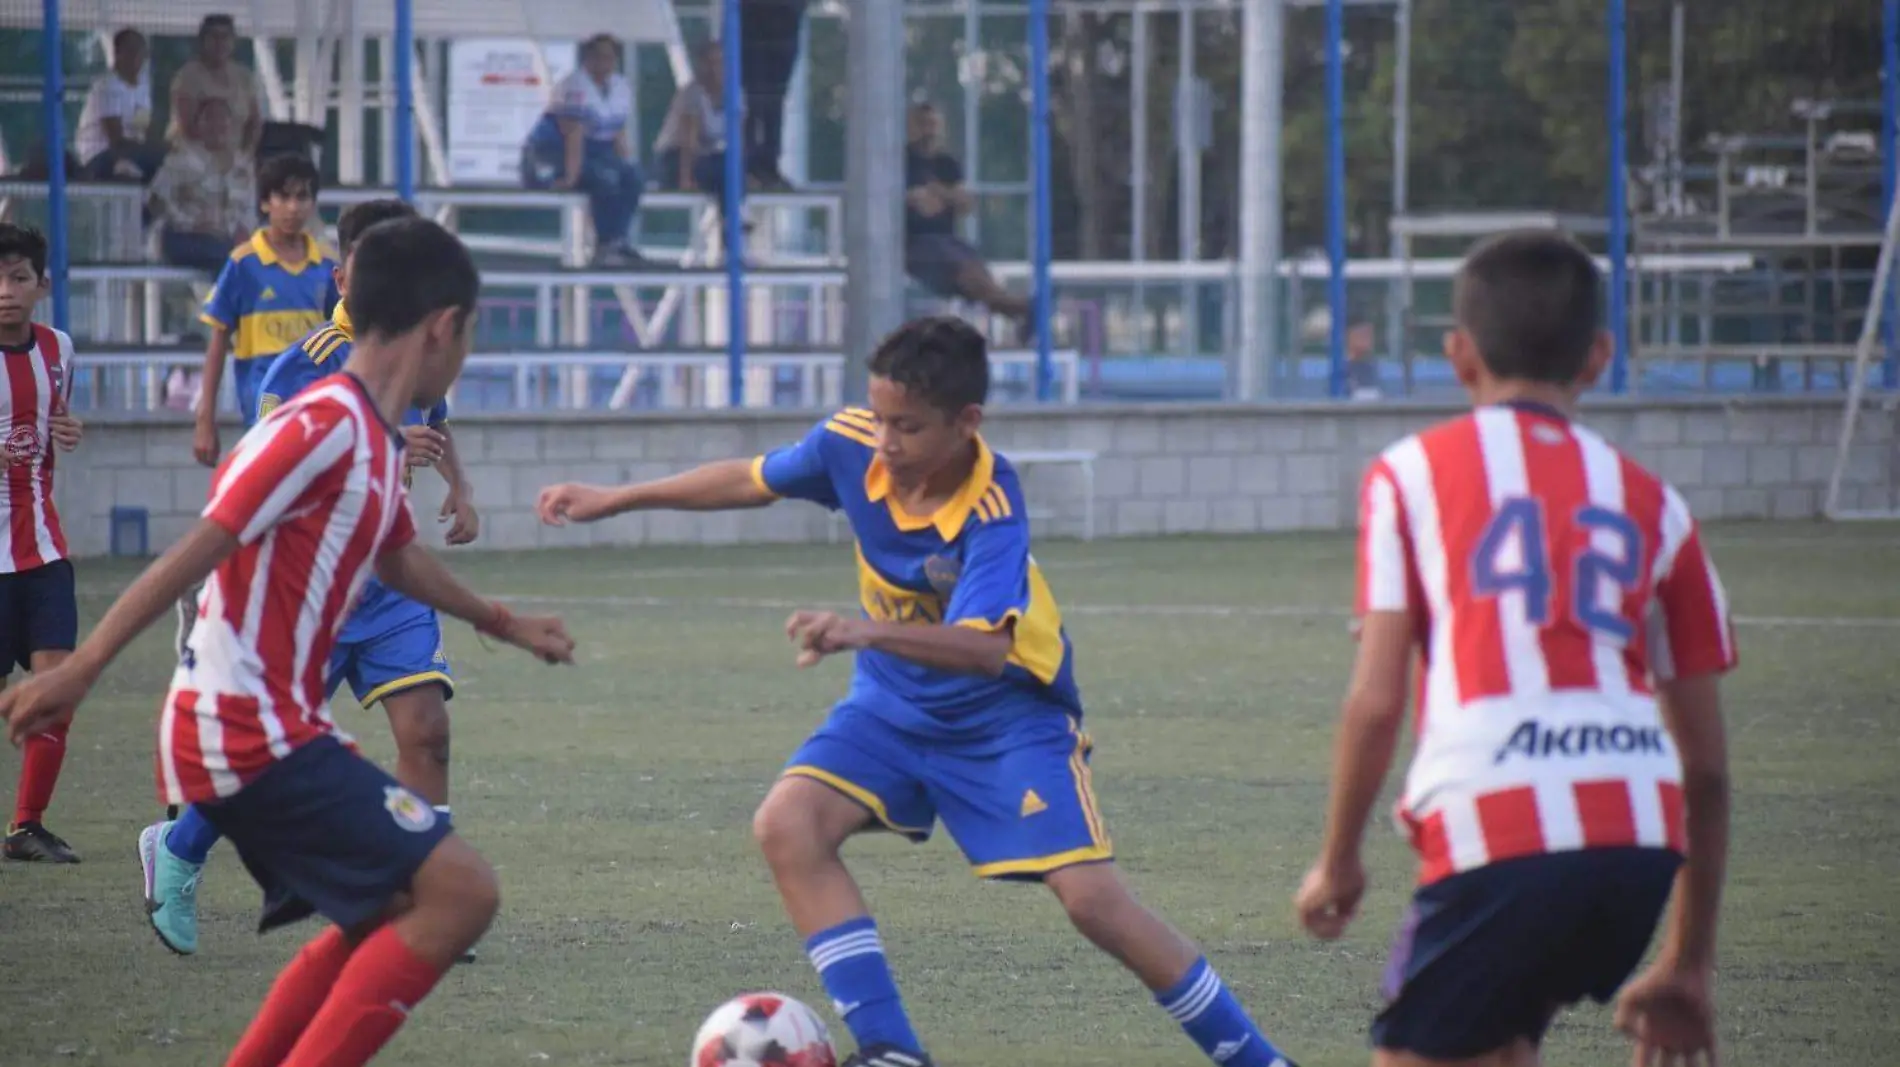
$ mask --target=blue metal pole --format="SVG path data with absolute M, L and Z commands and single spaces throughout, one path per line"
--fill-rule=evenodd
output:
M 43 122 L 48 163 L 48 231 L 49 257 L 48 270 L 51 280 L 53 325 L 60 330 L 70 330 L 70 303 L 68 283 L 68 262 L 67 177 L 65 165 L 63 103 L 64 93 L 59 0 L 43 0 L 42 58 L 43 62 Z
M 394 56 L 393 69 L 396 105 L 394 124 L 396 183 L 398 197 L 412 202 L 416 194 L 416 174 L 414 112 L 415 102 L 413 80 L 414 47 L 413 0 L 395 0 L 393 43 Z
M 1329 395 L 1338 399 L 1348 395 L 1346 340 L 1349 327 L 1346 270 L 1346 201 L 1343 58 L 1344 0 L 1328 0 L 1326 19 L 1327 212 L 1326 229 L 1329 266 L 1328 283 L 1328 306 L 1331 319 L 1328 350 L 1329 360 Z
M 729 405 L 734 408 L 743 407 L 746 330 L 747 325 L 744 271 L 745 242 L 743 208 L 745 191 L 746 111 L 743 92 L 740 8 L 740 0 L 723 0 L 721 29 L 724 67 L 725 134 L 723 206 L 728 302 L 728 339 Z
M 1029 7 L 1031 105 L 1032 109 L 1031 134 L 1034 239 L 1032 253 L 1033 279 L 1032 312 L 1036 341 L 1036 397 L 1045 403 L 1054 397 L 1055 389 L 1050 318 L 1053 298 L 1051 265 L 1052 253 L 1050 105 L 1048 82 L 1049 48 L 1049 0 L 1030 0 Z
M 1900 0 L 1886 0 L 1883 6 L 1883 87 L 1882 100 L 1883 204 L 1890 210 L 1900 189 Z M 1891 274 L 1888 291 L 1883 295 L 1883 337 L 1886 353 L 1882 374 L 1882 385 L 1889 390 L 1900 386 L 1900 328 L 1895 317 L 1900 308 Z
M 1625 393 L 1629 387 L 1628 259 L 1627 154 L 1627 69 L 1625 0 L 1608 0 L 1608 131 L 1609 135 L 1608 196 L 1608 255 L 1610 270 L 1609 315 L 1614 344 L 1610 387 L 1614 393 Z

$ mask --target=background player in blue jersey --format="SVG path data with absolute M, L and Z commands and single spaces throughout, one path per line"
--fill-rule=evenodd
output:
M 618 488 L 564 484 L 544 490 L 536 506 L 547 523 L 590 522 L 635 509 L 744 509 L 792 496 L 844 511 L 857 538 L 862 618 L 801 611 L 786 624 L 803 667 L 836 653 L 857 653 L 851 691 L 794 756 L 755 816 L 754 831 L 809 957 L 860 1048 L 848 1063 L 862 1067 L 918 1067 L 929 1062 L 907 1017 L 863 897 L 839 854 L 849 835 L 881 828 L 923 841 L 939 819 L 981 877 L 1043 881 L 1082 933 L 1133 972 L 1211 1060 L 1234 1067 L 1286 1065 L 1192 943 L 1135 900 L 1118 873 L 1092 788 L 1072 648 L 1050 589 L 1030 554 L 1025 508 L 1016 474 L 979 434 L 989 382 L 987 344 L 969 324 L 947 317 L 915 320 L 885 339 L 871 359 L 870 409 L 848 409 L 820 423 L 802 440 L 757 459 L 716 462 L 670 478 Z
M 346 681 L 365 708 L 381 704 L 391 723 L 398 750 L 397 779 L 447 816 L 450 730 L 446 701 L 453 696 L 453 679 L 443 647 L 439 622 L 433 609 L 393 592 L 372 576 L 339 636 L 329 664 L 327 682 L 331 694 Z M 181 954 L 195 954 L 198 937 L 196 890 L 208 853 L 220 834 L 197 808 L 186 808 L 175 821 L 160 821 L 141 832 L 140 844 L 148 917 L 164 945 Z M 405 416 L 406 483 L 416 466 L 436 466 L 450 487 L 440 518 L 449 523 L 448 544 L 469 544 L 479 533 L 479 521 L 449 433 L 447 403 L 443 400 L 427 411 L 412 408 Z M 336 305 L 335 318 L 277 356 L 260 382 L 255 420 L 345 365 L 354 346 L 353 328 L 343 304 Z M 338 239 L 346 265 L 336 273 L 338 291 L 348 290 L 347 257 L 358 236 L 379 222 L 416 216 L 413 208 L 402 200 L 388 199 L 355 204 L 338 219 Z
M 328 318 L 340 297 L 333 274 L 337 265 L 307 229 L 315 209 L 320 177 L 313 163 L 298 155 L 279 155 L 264 162 L 258 174 L 258 197 L 267 223 L 233 251 L 204 306 L 200 319 L 212 330 L 204 362 L 193 447 L 198 462 L 215 467 L 221 450 L 216 418 L 217 405 L 227 354 L 233 358 L 238 407 L 247 429 L 256 419 L 258 387 L 273 358 Z
M 233 251 L 204 306 L 201 319 L 210 329 L 195 417 L 193 453 L 199 463 L 215 468 L 222 450 L 216 416 L 227 353 L 232 357 L 239 410 L 247 431 L 256 419 L 258 387 L 273 358 L 326 320 L 341 298 L 335 280 L 336 265 L 307 230 L 315 208 L 320 179 L 314 164 L 299 155 L 278 155 L 264 162 L 258 173 L 258 203 L 267 223 Z M 181 656 L 195 619 L 200 591 L 195 589 L 178 603 L 177 648 Z

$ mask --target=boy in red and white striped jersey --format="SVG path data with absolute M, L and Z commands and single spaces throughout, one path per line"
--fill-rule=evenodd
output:
M 0 695 L 0 712 L 15 743 L 66 722 L 112 658 L 167 610 L 187 587 L 207 578 L 202 607 L 161 712 L 157 766 L 162 799 L 195 804 L 237 851 L 263 893 L 262 930 L 318 914 L 334 924 L 305 946 L 275 983 L 225 1067 L 360 1067 L 370 1061 L 441 978 L 483 934 L 498 904 L 493 870 L 440 813 L 355 751 L 328 713 L 325 669 L 337 635 L 372 571 L 389 587 L 552 662 L 571 662 L 573 645 L 557 618 L 517 618 L 466 589 L 417 540 L 403 482 L 401 414 L 442 400 L 468 354 L 479 282 L 472 259 L 457 239 L 433 221 L 409 217 L 371 226 L 354 245 L 349 308 L 358 342 L 339 373 L 314 383 L 248 432 L 218 469 L 201 521 L 130 585 L 66 663 Z
M 1419 662 L 1415 752 L 1397 814 L 1420 859 L 1418 886 L 1387 975 L 1387 1005 L 1372 1025 L 1376 1064 L 1532 1064 L 1556 1010 L 1587 997 L 1605 1003 L 1622 988 L 1617 1020 L 1645 1052 L 1713 1054 L 1712 977 L 1715 925 L 1727 850 L 1728 784 L 1717 678 L 1737 662 L 1724 592 L 1681 495 L 1570 417 L 1580 393 L 1595 381 L 1613 350 L 1601 323 L 1600 276 L 1588 253 L 1561 233 L 1509 233 L 1480 244 L 1460 269 L 1446 354 L 1477 410 L 1391 445 L 1370 465 L 1362 493 L 1358 603 L 1360 649 L 1339 732 L 1325 844 L 1296 901 L 1306 927 L 1321 939 L 1340 936 L 1364 893 L 1360 837 L 1401 731 L 1414 658 Z M 1657 963 L 1626 988 L 1673 891 L 1677 904 Z
M 57 450 L 73 450 L 83 429 L 67 408 L 72 383 L 73 345 L 66 333 L 32 321 L 33 307 L 49 288 L 47 240 L 37 231 L 0 222 L 0 689 L 15 666 L 34 672 L 48 671 L 69 656 L 78 636 L 74 574 L 52 492 Z M 76 863 L 80 856 L 41 822 L 55 790 L 67 746 L 64 727 L 33 738 L 24 749 L 14 812 L 0 853 L 12 860 Z

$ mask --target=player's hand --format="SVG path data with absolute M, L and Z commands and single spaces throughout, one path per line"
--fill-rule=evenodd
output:
M 567 633 L 562 620 L 556 617 L 528 616 L 510 616 L 502 629 L 496 631 L 496 636 L 533 654 L 548 664 L 572 664 L 575 643 Z
M 28 738 L 71 723 L 76 709 L 91 687 L 93 678 L 70 660 L 46 672 L 30 674 L 24 681 L 0 691 L 0 717 L 6 721 L 9 741 L 17 747 Z
M 569 522 L 588 523 L 611 516 L 613 498 L 611 490 L 577 483 L 562 483 L 542 489 L 536 504 L 537 514 L 546 525 L 563 526 Z
M 1718 1064 L 1714 1027 L 1713 976 L 1707 969 L 1683 968 L 1659 960 L 1640 976 L 1626 985 L 1617 999 L 1615 1016 L 1616 1026 L 1635 1041 L 1632 1067 L 1705 1064 L 1714 1067 Z
M 193 438 L 193 454 L 198 463 L 208 467 L 216 467 L 221 451 L 221 446 L 219 432 L 215 417 L 200 415 L 197 420 Z
M 1307 872 L 1295 899 L 1295 906 L 1302 923 L 1311 935 L 1322 940 L 1334 940 L 1341 936 L 1355 916 L 1367 884 L 1364 867 L 1355 856 L 1349 863 L 1317 863 Z
M 864 647 L 864 628 L 862 620 L 847 619 L 832 612 L 803 610 L 792 613 L 785 626 L 787 636 L 799 649 L 796 665 L 801 668 L 813 666 L 827 656 Z
M 83 422 L 64 410 L 51 415 L 49 419 L 49 429 L 54 444 L 62 451 L 73 451 L 78 445 L 83 437 L 84 429 Z
M 443 457 L 446 439 L 441 432 L 425 425 L 405 425 L 402 430 L 405 441 L 405 457 L 408 467 L 431 467 Z
M 451 524 L 445 536 L 445 543 L 451 546 L 465 545 L 476 540 L 480 529 L 479 515 L 468 493 L 458 486 L 448 493 L 439 512 L 438 521 Z

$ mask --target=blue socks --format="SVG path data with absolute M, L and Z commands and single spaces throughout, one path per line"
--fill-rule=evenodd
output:
M 867 916 L 851 920 L 808 938 L 805 949 L 837 1011 L 851 1031 L 860 1049 L 887 1044 L 908 1052 L 922 1053 L 922 1047 L 909 1021 L 883 950 L 874 920 Z
M 203 865 L 212 847 L 219 839 L 221 835 L 202 815 L 195 805 L 186 807 L 169 829 L 163 845 L 176 857 L 190 863 Z
M 1227 1067 L 1286 1067 L 1286 1062 L 1251 1019 L 1206 960 L 1202 958 L 1196 961 L 1183 979 L 1170 989 L 1156 995 L 1156 1001 L 1183 1029 L 1199 1048 L 1213 1061 Z

